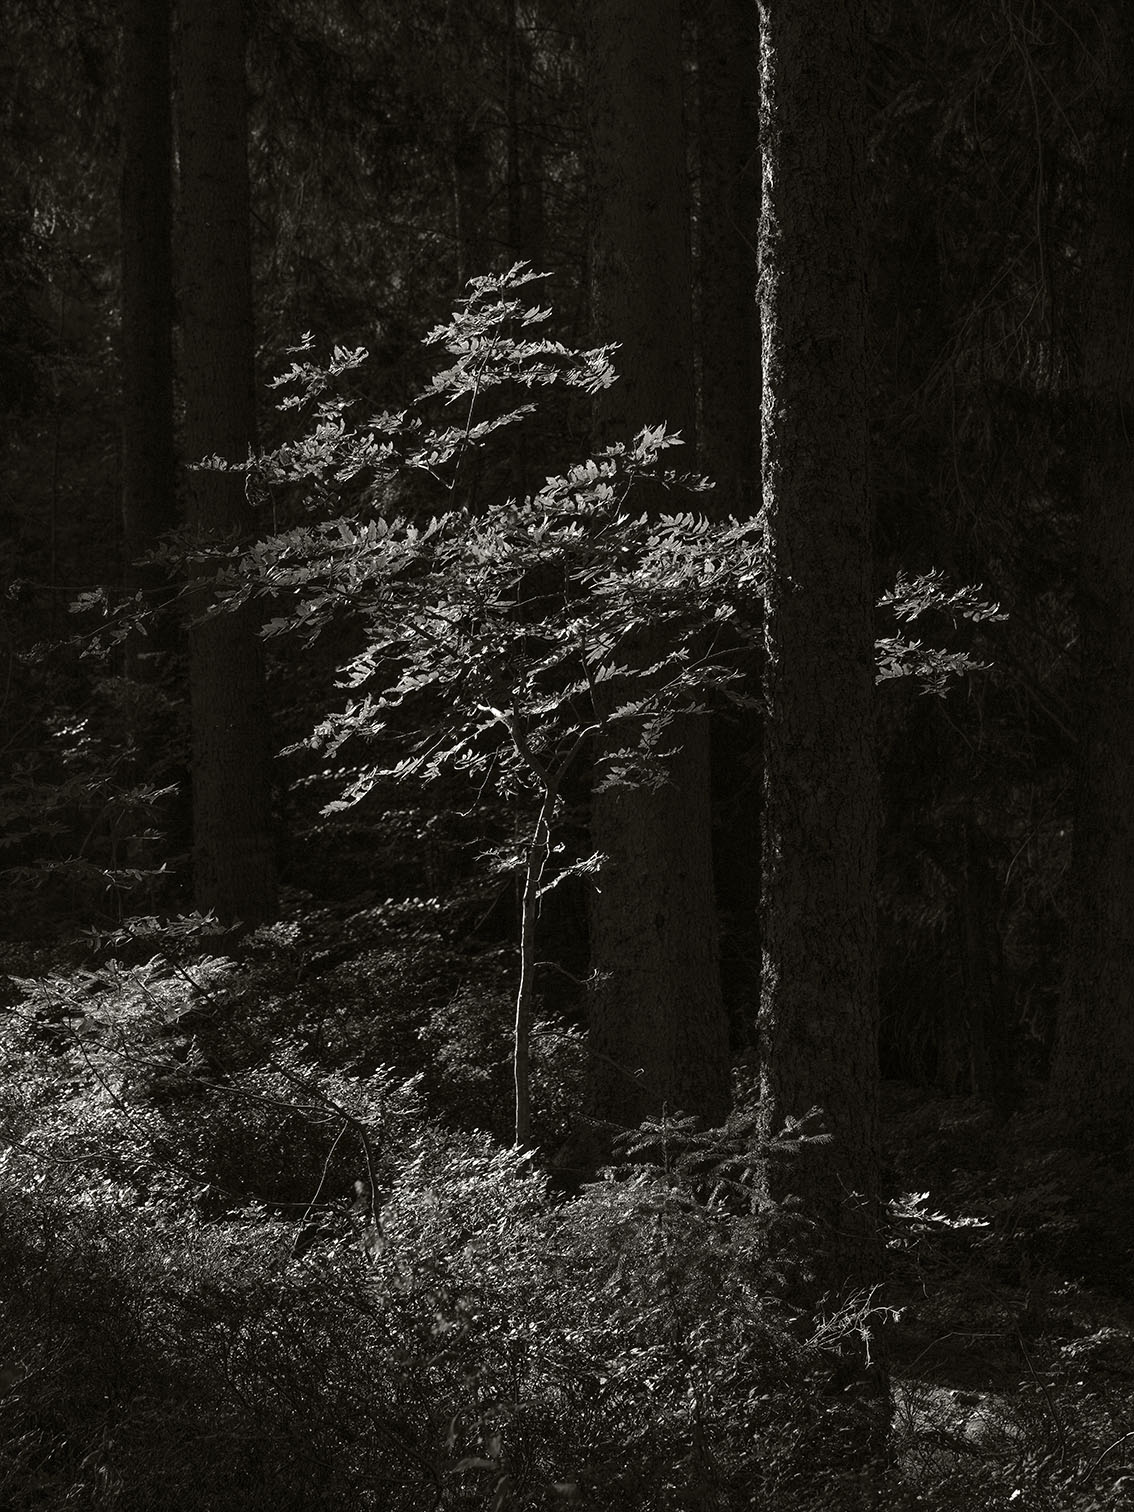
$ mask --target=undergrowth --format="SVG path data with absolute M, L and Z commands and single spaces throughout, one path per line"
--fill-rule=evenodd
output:
M 1121 1232 L 1109 1183 L 1096 1174 L 1094 1231 L 1082 1211 L 1084 1170 L 1024 1118 L 1007 1130 L 976 1104 L 891 1092 L 888 1120 L 892 1180 L 887 1288 L 814 1318 L 795 1310 L 793 1268 L 807 1264 L 807 1213 L 766 1203 L 752 1181 L 761 1159 L 791 1155 L 759 1144 L 754 1108 L 744 1100 L 720 1131 L 666 1119 L 624 1139 L 617 1162 L 567 1197 L 544 1154 L 507 1147 L 507 1078 L 494 1082 L 494 1056 L 505 1062 L 507 999 L 495 996 L 490 958 L 460 986 L 442 947 L 430 945 L 429 908 L 374 906 L 348 921 L 355 957 L 331 940 L 328 922 L 276 926 L 235 946 L 190 919 L 172 931 L 142 922 L 56 977 L 13 975 L 0 1022 L 0 1268 L 0 1505 L 21 1512 L 70 1507 L 228 1512 L 451 1508 L 741 1509 L 938 1508 L 1095 1512 L 1121 1505 L 1132 1483 L 1134 1346 L 1121 1292 Z M 832 1351 L 884 1334 L 893 1393 L 888 1434 L 876 1401 L 830 1391 Z M 549 1035 L 544 1149 L 553 1149 L 577 1098 L 582 1049 L 569 1025 Z M 1084 1270 L 1085 1234 L 1110 1233 L 1109 1274 Z M 314 962 L 307 927 L 321 929 L 323 958 Z

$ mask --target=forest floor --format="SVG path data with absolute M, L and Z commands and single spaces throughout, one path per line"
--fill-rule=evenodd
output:
M 88 944 L 8 952 L 10 1013 L 4 1016 L 0 1254 L 10 1300 L 0 1305 L 0 1505 L 35 1511 L 85 1483 L 94 1452 L 65 1446 L 163 1438 L 177 1413 L 153 1408 L 163 1391 L 189 1424 L 178 1454 L 231 1441 L 235 1464 L 250 1436 L 277 1457 L 296 1432 L 337 1442 L 345 1413 L 368 1423 L 384 1388 L 354 1363 L 375 1359 L 418 1391 L 419 1464 L 454 1462 L 445 1474 L 491 1478 L 505 1461 L 481 1447 L 488 1380 L 526 1365 L 529 1396 L 572 1404 L 557 1432 L 568 1463 L 588 1433 L 600 1440 L 615 1409 L 641 1439 L 640 1460 L 661 1483 L 687 1415 L 686 1387 L 662 1340 L 631 1350 L 618 1330 L 654 1328 L 652 1288 L 667 1274 L 655 1246 L 657 1212 L 636 1199 L 633 1175 L 550 1203 L 508 1155 L 508 965 L 491 942 L 472 971 L 430 901 L 352 902 L 333 908 L 298 906 L 291 921 L 258 932 L 227 958 L 222 945 L 166 939 L 163 965 L 145 940 L 119 941 L 92 959 Z M 978 1101 L 888 1081 L 882 1100 L 890 1273 L 880 1301 L 894 1316 L 884 1339 L 894 1389 L 889 1464 L 843 1495 L 815 1502 L 793 1469 L 769 1507 L 982 1512 L 1108 1512 L 1134 1506 L 1134 1205 L 1128 1168 L 1067 1149 L 1049 1128 L 1038 1083 L 1007 1120 Z M 459 1339 L 469 1358 L 437 1348 L 435 1303 L 421 1302 L 349 1197 L 358 1161 L 353 1129 L 367 1119 L 390 1127 L 383 1223 L 417 1267 L 426 1300 L 443 1283 L 458 1312 L 473 1294 L 489 1323 Z M 539 1090 L 547 1127 L 567 1126 L 583 1052 L 577 1030 L 549 1037 Z M 749 1428 L 753 1396 L 743 1366 L 720 1412 L 740 1486 L 769 1462 Z M 201 1212 L 183 1215 L 169 1198 L 172 1149 L 185 1169 L 207 1161 L 216 1179 L 255 1193 L 255 1204 L 217 1206 L 194 1174 L 183 1189 Z M 573 1494 L 580 1505 L 652 1508 L 662 1504 L 623 1468 Z M 707 1359 L 734 1346 L 712 1281 L 692 1281 L 686 1300 L 710 1332 Z M 206 1334 L 185 1333 L 186 1310 L 209 1310 L 247 1356 L 201 1354 Z M 683 1242 L 694 1275 L 715 1238 L 720 1215 L 695 1212 Z M 785 1425 L 812 1415 L 792 1464 L 807 1463 L 807 1432 L 822 1436 L 824 1408 L 795 1407 L 784 1375 Z M 342 1469 L 342 1507 L 377 1471 L 352 1447 Z M 122 1468 L 119 1493 L 100 1508 L 160 1505 Z M 257 1394 L 287 1371 L 297 1395 L 265 1416 Z M 446 1392 L 478 1402 L 438 1429 L 436 1398 Z M 55 1443 L 41 1496 L 11 1497 Z M 458 1498 L 452 1506 L 557 1506 L 551 1490 L 540 1500 Z M 284 1306 L 321 1322 L 285 1336 L 270 1315 Z M 391 1286 L 378 1312 L 364 1298 L 386 1268 Z M 203 1481 L 192 1508 L 230 1509 Z M 716 1507 L 763 1505 L 732 1489 L 716 1494 Z M 41 1239 L 50 1224 L 61 1234 L 57 1265 Z M 297 1232 L 324 1200 L 306 1251 Z M 267 1481 L 262 1505 L 290 1512 Z M 101 1355 L 111 1385 L 91 1395 Z M 563 1292 L 554 1296 L 540 1278 L 549 1264 Z M 661 1363 L 645 1387 L 638 1378 L 648 1359 Z
M 1039 1087 L 1022 1110 L 1005 1122 L 974 1098 L 938 1097 L 903 1083 L 884 1086 L 884 1136 L 890 1181 L 907 1197 L 897 1205 L 908 1215 L 893 1246 L 892 1302 L 899 1312 L 888 1338 L 894 1397 L 894 1452 L 905 1483 L 922 1488 L 923 1505 L 1102 1512 L 1134 1506 L 1134 1235 L 1128 1174 L 1061 1148 L 1050 1138 Z

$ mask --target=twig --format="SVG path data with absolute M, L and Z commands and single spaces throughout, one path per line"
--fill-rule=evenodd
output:
M 296 1254 L 302 1233 L 317 1205 L 326 1181 L 331 1162 L 342 1139 L 348 1130 L 349 1124 L 345 1120 L 331 1145 L 324 1162 L 316 1189 L 301 1219 L 292 1249 L 292 1259 L 296 1258 Z
M 1017 1345 L 1026 1364 L 1033 1381 L 1043 1393 L 1050 1415 L 1055 1426 L 1060 1447 L 1059 1454 L 1060 1467 L 1064 1464 L 1067 1452 L 1066 1432 L 1048 1386 L 1037 1374 L 1019 1329 L 1015 1330 Z
M 1082 1488 L 1088 1481 L 1104 1460 L 1111 1452 L 1127 1440 L 1134 1437 L 1134 1429 L 1122 1435 L 1101 1452 L 1076 1483 L 1076 1489 Z

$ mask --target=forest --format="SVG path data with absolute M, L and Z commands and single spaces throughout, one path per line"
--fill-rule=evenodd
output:
M 1134 8 L 1103 0 L 0 0 L 0 1432 L 0 1506 L 10 1512 L 497 1512 L 574 1507 L 611 1512 L 1111 1512 L 1134 1500 Z

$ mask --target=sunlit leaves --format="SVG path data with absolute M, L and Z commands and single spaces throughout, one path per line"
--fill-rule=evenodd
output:
M 950 591 L 945 587 L 941 572 L 936 571 L 912 577 L 900 572 L 893 588 L 879 597 L 879 607 L 888 609 L 901 621 L 912 621 L 932 609 L 955 619 L 962 618 L 974 622 L 1001 621 L 1007 618 L 998 605 L 982 598 L 980 587 L 969 585 Z
M 361 643 L 338 665 L 336 682 L 349 698 L 313 729 L 306 744 L 328 764 L 377 742 L 382 755 L 338 775 L 339 791 L 327 812 L 360 800 L 379 780 L 467 772 L 509 794 L 532 791 L 583 731 L 592 742 L 599 783 L 654 781 L 670 720 L 726 696 L 754 703 L 746 683 L 760 626 L 765 567 L 763 528 L 759 520 L 712 522 L 694 508 L 707 481 L 666 467 L 667 454 L 683 444 L 662 422 L 580 461 L 522 498 L 480 496 L 471 462 L 534 412 L 534 402 L 513 395 L 555 383 L 590 395 L 614 380 L 609 346 L 580 352 L 540 335 L 549 311 L 525 302 L 525 290 L 541 276 L 519 263 L 505 273 L 474 279 L 450 320 L 427 337 L 449 360 L 408 408 L 352 425 L 346 381 L 366 362 L 365 350 L 336 347 L 324 363 L 311 359 L 307 336 L 277 386 L 311 418 L 306 432 L 253 463 L 267 483 L 307 489 L 315 510 L 313 523 L 264 538 L 221 572 L 216 595 L 230 607 L 255 597 L 275 603 L 263 633 L 313 638 L 344 615 L 361 631 Z M 878 642 L 879 680 L 912 676 L 934 692 L 977 664 L 966 655 L 894 634 Z M 937 574 L 900 580 L 879 604 L 907 623 L 932 609 L 977 623 L 1002 617 L 972 589 L 946 590 Z M 373 490 L 360 510 L 356 484 L 394 482 L 410 500 L 422 474 L 445 489 L 449 505 L 431 518 L 383 511 Z M 674 512 L 657 513 L 659 492 L 673 494 Z M 637 503 L 643 483 L 651 488 L 651 514 Z
M 899 575 L 893 587 L 878 599 L 878 607 L 889 612 L 900 622 L 910 623 L 931 612 L 955 624 L 961 619 L 976 624 L 1001 621 L 1007 617 L 997 604 L 983 598 L 979 587 L 967 585 L 955 590 L 947 590 L 939 571 L 917 576 Z M 877 682 L 913 677 L 923 692 L 942 695 L 954 680 L 970 672 L 986 669 L 987 664 L 976 659 L 967 649 L 948 651 L 902 635 L 880 637 L 876 642 Z

